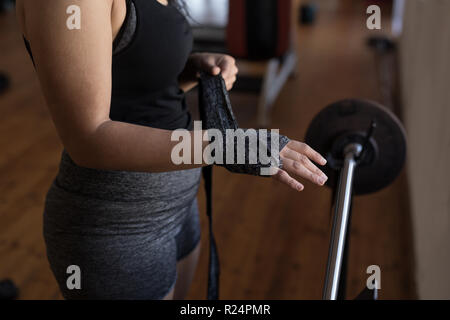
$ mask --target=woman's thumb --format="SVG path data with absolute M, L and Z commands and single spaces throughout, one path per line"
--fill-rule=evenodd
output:
M 211 67 L 210 71 L 212 75 L 218 75 L 220 72 L 221 71 L 220 67 L 216 66 L 211 66 Z

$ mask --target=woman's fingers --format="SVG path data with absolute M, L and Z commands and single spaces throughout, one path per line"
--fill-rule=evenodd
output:
M 230 56 L 226 55 L 222 56 L 218 62 L 218 66 L 219 66 L 221 70 L 221 74 L 224 79 L 227 89 L 227 90 L 231 90 L 236 80 L 236 76 L 238 72 L 238 69 L 235 63 L 235 59 Z
M 225 79 L 225 83 L 228 91 L 231 90 L 236 80 L 236 76 L 234 76 L 228 79 Z
M 222 75 L 225 79 L 229 78 L 233 76 L 237 73 L 236 63 L 234 58 L 230 56 L 226 55 L 222 55 L 218 58 L 217 62 L 217 66 L 221 69 Z
M 236 76 L 238 72 L 238 69 L 234 63 L 234 58 L 233 60 L 229 62 L 230 63 L 224 65 L 220 65 L 222 70 L 221 72 L 222 76 L 224 79 L 227 89 L 227 90 L 231 90 L 233 86 L 236 81 Z
M 238 72 L 238 68 L 234 64 L 229 67 L 224 69 L 222 69 L 222 75 L 224 78 L 225 79 L 230 79 L 235 78 Z
M 291 140 L 288 144 L 287 146 L 291 149 L 298 152 L 298 153 L 306 155 L 308 158 L 321 165 L 325 165 L 327 163 L 326 159 L 322 157 L 319 153 L 306 144 L 298 141 Z
M 213 66 L 210 71 L 212 75 L 214 75 L 215 76 L 220 74 L 221 70 L 218 66 Z
M 236 80 L 236 76 L 238 72 L 238 69 L 234 58 L 228 55 L 218 54 L 203 53 L 199 54 L 195 54 L 198 68 L 205 71 L 213 75 L 217 75 L 221 74 L 226 84 L 227 90 L 231 90 Z
M 282 183 L 287 185 L 293 189 L 297 191 L 302 191 L 305 187 L 299 182 L 293 178 L 285 171 L 281 169 L 277 169 L 277 171 L 272 177 Z
M 322 186 L 326 182 L 327 178 L 324 178 L 322 175 L 314 173 L 306 168 L 304 159 L 302 162 L 293 160 L 288 158 L 282 157 L 283 167 L 283 169 L 289 173 L 299 176 L 308 180 L 317 185 Z
M 318 185 L 324 185 L 328 178 L 319 168 L 310 161 L 312 160 L 322 165 L 325 165 L 327 161 L 321 155 L 306 144 L 297 141 L 291 140 L 281 152 L 280 155 L 284 165 L 283 169 L 290 173 L 304 178 Z
M 300 162 L 304 167 L 313 173 L 317 175 L 318 178 L 321 178 L 325 180 L 325 181 L 328 180 L 328 177 L 314 164 L 312 162 L 308 157 L 297 152 L 289 148 L 288 147 L 285 153 L 284 151 L 284 157 L 288 158 L 292 160 Z
M 215 56 L 211 54 L 197 54 L 197 58 L 198 64 L 199 69 L 203 70 L 212 74 L 213 75 L 217 75 L 221 72 L 221 68 L 218 65 L 216 60 L 217 60 Z
M 217 65 L 215 60 L 212 58 L 211 58 L 207 60 L 205 67 L 207 71 L 211 73 L 211 74 L 215 76 L 215 75 L 219 75 L 221 72 L 221 68 Z

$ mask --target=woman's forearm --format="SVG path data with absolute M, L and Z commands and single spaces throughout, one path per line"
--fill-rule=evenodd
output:
M 171 141 L 173 131 L 165 130 L 109 120 L 101 124 L 94 133 L 82 139 L 77 138 L 82 141 L 76 144 L 77 146 L 67 150 L 75 162 L 80 166 L 97 169 L 127 171 L 152 172 L 159 172 L 189 169 L 203 166 L 200 164 L 194 164 L 194 152 L 191 152 L 191 164 L 186 164 L 176 165 L 172 160 L 172 149 L 181 141 Z M 194 131 L 189 131 L 190 143 L 190 150 L 194 151 Z M 197 150 L 203 151 L 208 142 L 203 142 L 201 146 L 197 146 Z M 202 135 L 202 131 L 196 133 Z

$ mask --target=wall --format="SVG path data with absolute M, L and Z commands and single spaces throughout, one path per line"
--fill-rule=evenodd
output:
M 403 95 L 404 118 L 409 137 L 409 173 L 411 188 L 411 198 L 416 258 L 416 279 L 419 299 L 450 299 L 450 0 L 407 0 L 405 4 L 403 34 L 400 39 L 401 78 Z

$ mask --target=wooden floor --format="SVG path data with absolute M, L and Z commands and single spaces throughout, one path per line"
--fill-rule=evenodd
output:
M 306 184 L 305 192 L 297 193 L 268 179 L 230 174 L 221 168 L 216 168 L 214 179 L 215 230 L 222 263 L 221 299 L 321 299 L 330 232 L 330 190 Z M 12 77 L 12 89 L 0 98 L 0 278 L 12 278 L 21 289 L 21 299 L 61 299 L 60 294 L 48 266 L 42 234 L 42 211 L 45 194 L 57 170 L 61 146 L 39 90 L 39 86 L 17 30 L 14 16 L 0 16 L 0 69 L 8 72 Z M 360 1 L 342 1 L 338 10 L 323 9 L 315 26 L 299 28 L 298 39 L 299 64 L 297 77 L 290 80 L 283 90 L 273 110 L 273 127 L 293 138 L 302 139 L 310 121 L 319 110 L 335 100 L 350 97 L 358 97 L 380 100 L 373 57 L 363 42 L 370 33 L 365 27 L 365 11 Z M 380 265 L 382 274 L 380 298 L 385 299 L 414 298 L 413 266 L 410 223 L 406 174 L 404 172 L 396 182 L 384 190 L 375 194 L 356 198 L 354 204 L 349 267 L 348 294 L 353 297 L 364 287 L 367 279 L 366 268 L 373 264 Z M 254 126 L 255 98 L 234 94 L 232 100 L 236 114 L 242 126 Z M 204 299 L 206 291 L 207 250 L 203 250 L 189 298 Z M 200 191 L 203 234 L 202 241 L 203 249 L 207 249 L 207 233 L 204 211 L 204 193 Z

